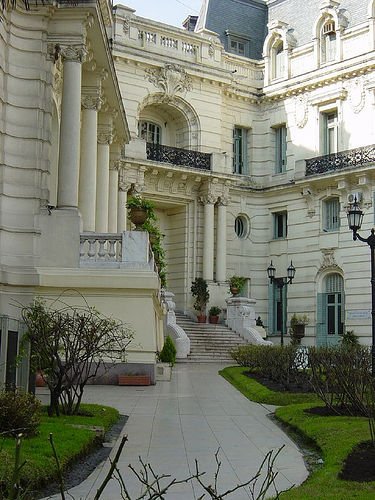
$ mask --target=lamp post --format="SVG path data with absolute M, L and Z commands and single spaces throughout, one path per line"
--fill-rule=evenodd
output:
M 370 246 L 371 264 L 371 283 L 372 305 L 371 311 L 372 323 L 372 346 L 371 350 L 372 366 L 372 376 L 375 376 L 375 260 L 374 256 L 375 242 L 375 229 L 371 228 L 371 233 L 366 239 L 359 235 L 358 231 L 361 227 L 364 213 L 360 208 L 356 198 L 355 197 L 354 203 L 350 205 L 349 209 L 347 212 L 348 224 L 349 228 L 353 233 L 353 239 L 354 241 L 358 240 L 366 243 Z
M 278 288 L 280 289 L 281 297 L 282 298 L 283 289 L 286 284 L 292 284 L 295 274 L 296 270 L 291 261 L 290 265 L 287 269 L 287 277 L 275 277 L 276 269 L 273 264 L 271 259 L 271 262 L 267 270 L 268 277 L 271 284 L 275 283 Z M 281 311 L 282 322 L 281 333 L 281 337 L 280 341 L 282 347 L 284 344 L 284 326 L 283 307 Z

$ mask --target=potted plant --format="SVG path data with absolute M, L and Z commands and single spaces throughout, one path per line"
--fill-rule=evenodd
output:
M 136 225 L 136 230 L 142 230 L 142 225 L 147 221 L 156 220 L 156 216 L 154 210 L 154 206 L 152 202 L 138 195 L 134 195 L 129 198 L 126 205 L 131 222 Z
M 168 335 L 165 339 L 164 346 L 160 352 L 157 356 L 156 375 L 156 379 L 159 381 L 167 381 L 171 379 L 172 368 L 176 361 L 176 357 L 177 351 L 172 338 Z
M 191 288 L 191 292 L 194 298 L 195 296 L 194 308 L 198 313 L 197 318 L 198 322 L 202 323 L 206 323 L 206 306 L 209 300 L 209 295 L 208 286 L 206 280 L 202 278 L 196 278 L 192 283 Z
M 213 324 L 217 324 L 219 319 L 219 316 L 221 312 L 221 308 L 220 308 L 216 306 L 212 306 L 209 310 L 209 323 Z
M 241 276 L 237 276 L 235 275 L 229 278 L 229 284 L 230 290 L 233 296 L 235 296 L 239 294 L 242 290 L 242 289 L 246 282 L 246 278 Z
M 290 321 L 290 333 L 293 339 L 297 340 L 299 342 L 301 338 L 305 337 L 305 327 L 309 322 L 309 318 L 306 314 L 302 314 L 298 315 L 299 314 L 294 313 L 291 318 Z

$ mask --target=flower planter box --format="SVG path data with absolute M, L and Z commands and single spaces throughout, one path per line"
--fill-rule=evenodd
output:
M 151 379 L 150 375 L 118 375 L 118 385 L 129 386 L 147 386 L 151 384 Z

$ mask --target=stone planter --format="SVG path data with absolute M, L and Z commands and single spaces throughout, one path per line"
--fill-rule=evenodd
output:
M 166 363 L 158 362 L 156 365 L 156 380 L 159 381 L 171 381 L 172 367 L 170 363 Z
M 129 386 L 147 386 L 151 384 L 151 380 L 150 375 L 118 375 L 118 385 Z
M 303 338 L 305 335 L 305 324 L 296 324 L 295 326 L 294 324 L 292 335 L 297 338 Z
M 129 211 L 129 217 L 132 223 L 136 226 L 136 230 L 141 230 L 141 227 L 145 222 L 147 218 L 147 212 L 146 210 L 142 208 L 132 207 Z

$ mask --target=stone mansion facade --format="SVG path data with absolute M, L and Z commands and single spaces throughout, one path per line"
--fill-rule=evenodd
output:
M 294 312 L 309 315 L 305 345 L 336 344 L 344 330 L 353 330 L 363 343 L 371 343 L 370 259 L 368 245 L 354 242 L 346 221 L 346 209 L 355 196 L 365 212 L 363 234 L 367 235 L 374 224 L 375 96 L 375 0 L 203 0 L 199 18 L 187 18 L 184 30 L 136 16 L 135 10 L 103 0 L 80 0 L 73 6 L 61 0 L 0 13 L 0 208 L 0 313 L 1 317 L 0 382 L 21 382 L 26 375 L 5 367 L 15 358 L 22 333 L 19 308 L 37 296 L 56 298 L 64 291 L 64 301 L 77 302 L 77 291 L 104 313 L 125 320 L 136 332 L 129 354 L 129 362 L 153 370 L 156 352 L 162 347 L 164 313 L 160 285 L 146 238 L 139 237 L 135 253 L 125 208 L 128 193 L 139 193 L 155 203 L 167 259 L 167 289 L 173 292 L 177 310 L 193 315 L 190 284 L 199 275 L 209 282 L 211 304 L 225 309 L 230 275 L 246 277 L 245 295 L 256 300 L 256 314 L 261 316 L 270 340 L 279 343 L 280 333 L 287 332 L 290 317 Z M 291 261 L 296 269 L 294 283 L 280 288 L 268 282 L 267 269 L 272 260 L 278 277 L 285 277 Z

